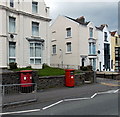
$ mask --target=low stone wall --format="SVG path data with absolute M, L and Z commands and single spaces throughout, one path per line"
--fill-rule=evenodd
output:
M 116 80 L 120 80 L 120 73 L 97 73 L 96 76 L 102 78 L 112 79 Z
M 36 71 L 33 71 L 32 75 L 33 79 L 33 82 L 36 83 L 37 83 L 38 90 L 51 88 L 60 87 L 64 87 L 65 85 L 65 77 L 64 75 L 60 76 L 56 76 L 44 77 L 39 77 Z M 6 73 L 2 73 L 2 83 L 3 85 L 8 84 L 18 84 L 20 83 L 20 79 L 19 76 L 20 78 L 20 73 L 18 72 L 4 72 Z M 92 84 L 94 81 L 94 72 L 86 72 L 84 73 L 83 73 L 75 75 L 75 86 L 79 86 L 85 83 L 84 81 L 90 81 Z

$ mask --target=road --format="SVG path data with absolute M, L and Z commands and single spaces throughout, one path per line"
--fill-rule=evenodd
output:
M 119 108 L 118 102 L 119 98 L 118 91 L 119 88 L 116 81 L 99 79 L 98 80 L 99 83 L 95 84 L 93 84 L 81 87 L 69 88 L 55 89 L 57 90 L 50 90 L 40 93 L 41 97 L 38 98 L 42 99 L 45 98 L 45 100 L 43 101 L 37 102 L 33 104 L 21 105 L 23 106 L 9 108 L 5 108 L 3 113 L 5 117 L 9 117 L 21 115 L 118 115 L 119 113 Z M 115 86 L 112 85 L 115 84 Z

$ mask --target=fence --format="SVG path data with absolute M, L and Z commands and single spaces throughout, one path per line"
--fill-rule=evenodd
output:
M 29 102 L 36 101 L 37 99 L 36 95 L 37 89 L 37 84 L 35 83 L 30 83 L 26 84 L 13 84 L 1 85 L 0 89 L 1 87 L 2 99 L 2 105 L 4 106 L 14 104 L 19 104 L 25 102 Z
M 73 65 L 61 64 L 50 64 L 51 67 L 59 68 L 68 69 L 80 69 L 80 66 L 78 65 Z

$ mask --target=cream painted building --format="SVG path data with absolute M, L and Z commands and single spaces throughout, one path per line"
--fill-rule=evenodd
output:
M 111 62 L 112 66 L 111 64 L 112 69 L 111 67 L 112 71 L 120 71 L 120 38 L 117 31 L 114 31 L 109 33 L 111 33 Z
M 83 16 L 79 18 L 75 19 L 69 17 L 63 16 L 58 16 L 56 20 L 54 22 L 50 27 L 51 37 L 51 58 L 50 60 L 51 66 L 61 65 L 66 66 L 71 66 L 71 68 L 78 68 L 78 66 L 83 66 L 92 65 L 94 70 L 98 69 L 97 68 L 97 33 L 96 28 L 92 22 L 86 22 L 84 17 Z
M 0 49 L 0 67 L 7 67 L 10 62 L 16 62 L 18 65 L 18 67 L 22 67 L 31 66 L 34 68 L 41 68 L 43 63 L 47 63 L 48 64 L 50 63 L 50 59 L 49 50 L 50 50 L 49 43 L 49 32 L 48 34 L 49 26 L 49 22 L 51 21 L 49 17 L 49 9 L 50 8 L 46 7 L 44 0 L 29 0 L 29 3 L 25 0 L 4 0 L 4 2 L 0 1 Z

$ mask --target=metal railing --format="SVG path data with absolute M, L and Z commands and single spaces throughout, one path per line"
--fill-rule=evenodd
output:
M 25 84 L 12 84 L 2 85 L 0 86 L 1 90 L 2 98 L 2 103 L 3 107 L 5 105 L 17 104 L 21 103 L 25 102 L 23 103 L 27 102 L 36 101 L 37 99 L 36 92 L 37 94 L 37 84 L 35 83 L 29 83 Z

